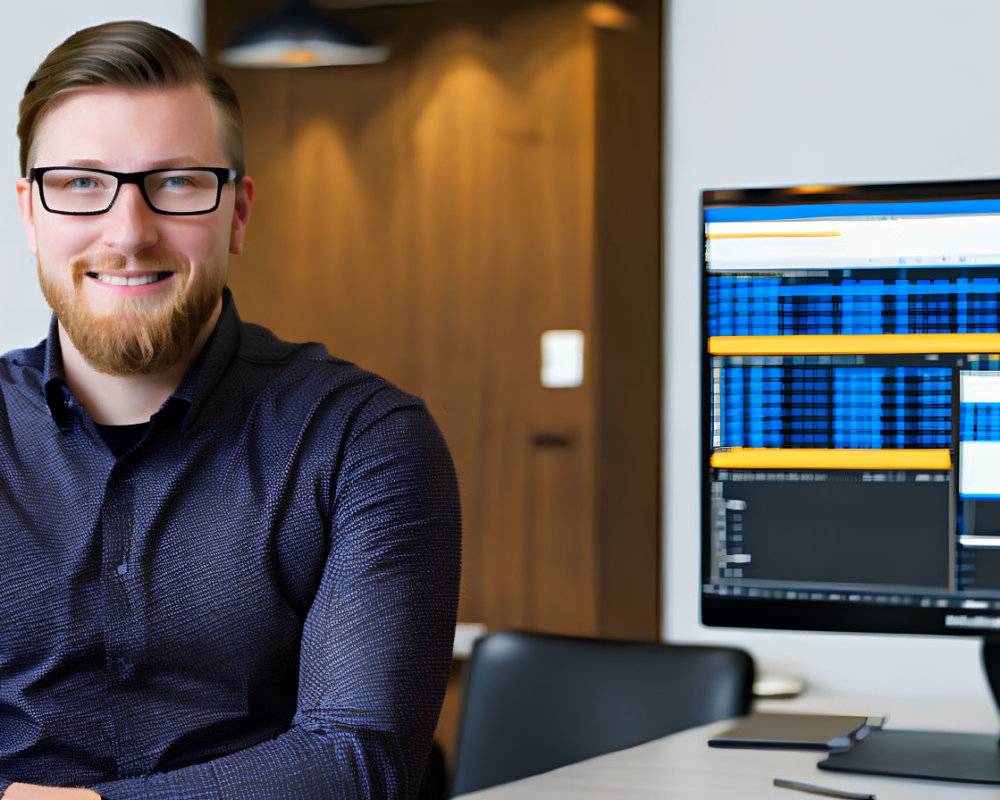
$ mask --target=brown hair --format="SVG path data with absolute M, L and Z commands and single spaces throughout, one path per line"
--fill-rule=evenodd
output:
M 81 89 L 102 87 L 143 88 L 170 88 L 192 84 L 204 87 L 221 115 L 223 125 L 221 145 L 239 179 L 244 175 L 243 128 L 239 101 L 233 89 L 216 68 L 191 43 L 170 31 L 142 21 L 124 21 L 103 24 L 81 30 L 71 36 L 49 54 L 29 80 L 19 107 L 18 135 L 20 142 L 20 166 L 22 176 L 26 176 L 29 165 L 34 156 L 32 150 L 38 125 L 48 109 L 59 99 Z

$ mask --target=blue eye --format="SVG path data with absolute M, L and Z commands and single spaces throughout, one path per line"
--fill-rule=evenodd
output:
M 98 183 L 93 177 L 87 176 L 78 176 L 66 182 L 65 188 L 72 190 L 90 190 L 98 188 Z
M 193 185 L 192 181 L 188 176 L 180 175 L 165 177 L 161 184 L 161 188 L 176 189 L 183 188 L 187 188 Z

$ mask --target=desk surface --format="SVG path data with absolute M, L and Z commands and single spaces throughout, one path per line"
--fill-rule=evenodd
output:
M 823 755 L 814 751 L 709 748 L 707 740 L 730 725 L 723 721 L 686 731 L 629 749 L 591 759 L 530 778 L 463 796 L 469 800 L 582 800 L 601 798 L 644 800 L 655 798 L 714 800 L 793 800 L 816 796 L 773 786 L 774 777 L 810 782 L 839 789 L 876 794 L 878 800 L 946 800 L 969 798 L 1000 800 L 1000 787 L 859 775 L 824 771 L 815 766 Z M 995 733 L 1000 728 L 992 704 L 963 701 L 888 701 L 872 699 L 801 698 L 795 701 L 758 703 L 759 711 L 806 711 L 868 715 L 888 714 L 886 727 Z

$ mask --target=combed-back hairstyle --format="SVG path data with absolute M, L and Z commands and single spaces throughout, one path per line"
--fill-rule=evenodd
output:
M 62 97 L 82 89 L 104 87 L 118 87 L 126 89 L 169 88 L 198 84 L 206 89 L 222 118 L 221 145 L 239 179 L 245 174 L 242 117 L 238 99 L 233 89 L 214 65 L 198 52 L 192 44 L 169 30 L 142 21 L 121 21 L 98 25 L 78 31 L 49 53 L 29 81 L 20 104 L 17 131 L 20 142 L 20 167 L 22 176 L 26 176 L 29 166 L 34 166 L 34 141 L 38 126 L 48 109 Z

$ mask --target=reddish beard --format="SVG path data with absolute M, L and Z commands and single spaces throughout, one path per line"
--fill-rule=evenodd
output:
M 68 287 L 47 277 L 39 264 L 38 274 L 43 295 L 72 343 L 90 365 L 101 372 L 118 376 L 129 376 L 156 373 L 177 365 L 189 357 L 199 334 L 214 312 L 225 284 L 225 271 L 211 268 L 200 270 L 193 277 L 187 261 L 175 257 L 133 258 L 136 268 L 146 271 L 171 272 L 173 287 L 170 296 L 153 298 L 121 298 L 112 313 L 98 314 L 89 305 L 82 289 L 88 272 L 122 273 L 129 260 L 119 255 L 109 255 L 96 260 L 81 257 L 71 262 L 72 286 Z

